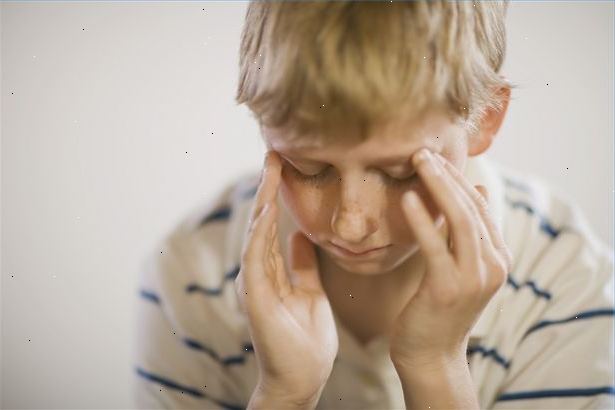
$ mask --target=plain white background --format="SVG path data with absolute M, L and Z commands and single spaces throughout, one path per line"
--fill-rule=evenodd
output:
M 257 124 L 247 109 L 233 103 L 237 84 L 239 40 L 247 2 L 4 2 L 1 7 L 2 111 L 2 408 L 130 408 L 131 355 L 133 308 L 137 299 L 136 274 L 143 257 L 188 211 L 214 197 L 230 181 L 243 174 L 259 170 L 265 148 L 259 138 Z M 563 194 L 577 201 L 601 239 L 613 247 L 613 2 L 526 2 L 512 1 L 508 16 L 508 52 L 502 73 L 522 86 L 515 90 L 505 123 L 488 155 L 515 169 L 542 177 Z

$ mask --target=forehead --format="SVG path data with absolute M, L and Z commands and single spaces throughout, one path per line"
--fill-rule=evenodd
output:
M 348 143 L 321 142 L 323 138 L 312 138 L 306 137 L 298 139 L 290 138 L 292 130 L 279 128 L 261 127 L 262 135 L 268 148 L 276 151 L 293 159 L 334 163 L 338 161 L 344 162 L 344 158 L 362 162 L 389 165 L 407 161 L 412 154 L 424 146 L 438 153 L 451 137 L 459 133 L 460 128 L 451 122 L 445 115 L 438 113 L 433 113 L 426 116 L 419 122 L 410 123 L 406 122 L 391 123 L 379 128 L 364 142 Z

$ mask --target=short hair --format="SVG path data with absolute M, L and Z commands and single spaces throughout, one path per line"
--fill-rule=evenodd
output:
M 364 141 L 379 124 L 398 119 L 418 119 L 431 110 L 441 110 L 470 134 L 478 130 L 477 125 L 488 108 L 502 109 L 503 105 L 498 95 L 501 87 L 516 88 L 514 84 L 499 74 L 504 59 L 506 47 L 505 19 L 509 1 L 442 1 L 381 2 L 345 1 L 251 1 L 248 5 L 241 37 L 239 61 L 239 79 L 236 97 L 237 104 L 246 103 L 261 126 L 286 127 L 292 131 L 291 139 L 317 135 L 321 142 Z

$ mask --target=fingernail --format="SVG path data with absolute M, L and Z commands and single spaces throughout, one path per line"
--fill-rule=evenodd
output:
M 426 150 L 419 154 L 420 162 L 424 161 L 427 166 L 426 171 L 433 175 L 438 175 L 442 174 L 443 169 L 443 165 L 441 165 L 441 162 L 435 159 L 435 155 L 429 151 Z
M 420 161 L 428 160 L 431 154 L 428 149 L 424 148 L 423 148 L 415 155 L 417 155 L 417 159 Z

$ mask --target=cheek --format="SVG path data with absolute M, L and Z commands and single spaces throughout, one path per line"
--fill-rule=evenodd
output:
M 321 226 L 327 223 L 320 220 L 322 219 L 325 195 L 323 188 L 308 185 L 295 180 L 292 176 L 283 174 L 280 184 L 280 193 L 296 225 L 304 232 L 313 232 L 321 230 Z

